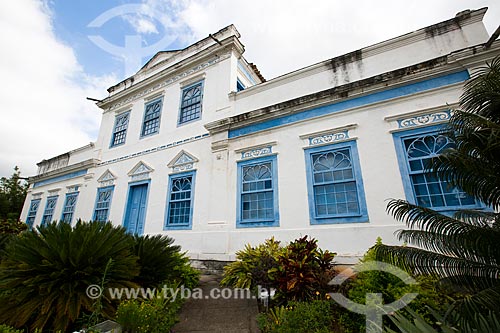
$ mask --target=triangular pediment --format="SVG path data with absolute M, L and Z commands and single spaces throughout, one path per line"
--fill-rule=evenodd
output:
M 166 61 L 181 51 L 177 50 L 174 50 L 172 51 L 162 51 L 158 52 L 140 69 L 138 73 L 141 73 L 147 71 L 156 65 L 162 62 Z
M 171 167 L 183 165 L 197 162 L 198 160 L 196 157 L 189 153 L 183 150 L 182 150 L 174 157 L 168 165 L 168 167 Z
M 145 163 L 141 161 L 135 165 L 128 173 L 129 176 L 132 176 L 147 173 L 154 171 L 154 169 Z
M 116 177 L 108 168 L 99 178 L 97 181 L 100 182 L 104 182 L 111 181 L 117 178 Z

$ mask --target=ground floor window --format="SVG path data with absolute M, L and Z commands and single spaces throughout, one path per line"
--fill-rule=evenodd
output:
M 29 228 L 32 228 L 35 220 L 39 205 L 40 205 L 41 199 L 33 199 L 32 201 L 31 199 L 30 207 L 27 215 L 26 222 Z
M 242 227 L 265 226 L 277 226 L 279 223 L 278 198 L 277 175 L 277 167 L 276 156 L 267 156 L 261 158 L 244 161 L 238 163 L 238 189 L 237 226 Z
M 53 215 L 57 201 L 58 196 L 52 196 L 47 198 L 47 200 L 44 212 L 42 219 L 41 225 L 45 225 L 53 221 Z
M 363 185 L 356 144 L 355 140 L 332 145 L 317 147 L 306 150 L 306 164 L 308 187 L 308 193 L 311 224 L 336 223 L 361 222 L 367 221 L 367 213 Z
M 109 187 L 98 188 L 97 192 L 96 201 L 93 217 L 93 221 L 100 221 L 104 222 L 108 220 L 111 202 L 114 186 L 107 186 Z
M 71 223 L 72 221 L 73 216 L 75 208 L 78 195 L 78 192 L 73 192 L 75 193 L 70 193 L 66 194 L 66 197 L 61 218 L 62 221 L 67 223 Z
M 194 194 L 194 189 L 195 171 L 172 175 L 171 174 L 169 181 L 169 187 L 168 191 L 166 216 L 165 229 L 191 229 L 192 225 Z
M 407 198 L 412 203 L 437 210 L 454 210 L 462 208 L 477 208 L 483 205 L 460 189 L 449 184 L 444 180 L 430 173 L 429 162 L 448 148 L 452 148 L 456 145 L 452 140 L 440 132 L 441 126 L 433 126 L 426 128 L 422 128 L 403 132 L 399 132 L 394 135 L 396 150 L 400 164 L 400 169 Z

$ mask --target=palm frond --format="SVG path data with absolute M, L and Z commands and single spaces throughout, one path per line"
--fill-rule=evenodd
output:
M 484 115 L 485 116 L 500 121 L 498 113 L 498 109 L 500 105 L 500 57 L 497 57 L 483 67 L 478 69 L 471 77 L 469 81 L 465 84 L 464 91 L 460 99 L 460 103 L 467 111 Z
M 500 218 L 500 214 L 494 212 L 483 210 L 474 210 L 462 209 L 455 212 L 454 211 L 453 218 L 462 221 L 466 223 L 473 224 L 481 226 L 488 226 L 493 227 L 496 221 Z
M 429 208 L 418 206 L 410 203 L 405 200 L 398 199 L 394 199 L 389 201 L 386 209 L 388 213 L 392 215 L 395 219 L 404 223 L 410 228 L 412 228 L 439 233 L 466 232 L 466 231 L 481 230 L 488 226 L 480 221 L 470 221 L 467 223 L 437 212 Z
M 500 249 L 497 244 L 500 240 L 500 232 L 488 230 L 475 230 L 466 232 L 444 233 L 440 233 L 418 230 L 399 230 L 396 234 L 398 238 L 406 243 L 431 251 L 440 253 L 451 256 L 458 257 L 469 258 L 470 260 L 486 264 L 497 264 L 500 260 Z
M 373 247 L 376 259 L 382 261 L 387 262 L 403 269 L 414 275 L 427 275 L 436 276 L 441 278 L 455 276 L 459 279 L 462 275 L 462 282 L 472 288 L 475 282 L 470 280 L 475 278 L 498 279 L 500 275 L 500 268 L 496 265 L 474 262 L 468 259 L 449 256 L 442 254 L 413 247 L 403 246 L 391 246 L 380 244 Z

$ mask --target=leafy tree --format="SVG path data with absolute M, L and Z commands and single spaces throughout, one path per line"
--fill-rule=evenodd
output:
M 14 172 L 10 178 L 2 177 L 0 180 L 0 220 L 4 220 L 9 219 L 18 220 L 22 210 L 28 188 L 28 184 L 20 178 L 20 170 L 16 165 Z
M 404 222 L 410 229 L 397 232 L 399 239 L 414 246 L 395 246 L 377 245 L 375 249 L 377 259 L 387 261 L 417 275 L 432 275 L 440 278 L 440 286 L 463 292 L 468 295 L 455 303 L 453 311 L 459 313 L 459 325 L 462 331 L 470 331 L 475 327 L 479 327 L 474 314 L 486 309 L 500 313 L 500 220 L 500 214 L 496 213 L 500 207 L 500 57 L 496 57 L 493 61 L 477 71 L 466 84 L 460 100 L 461 109 L 454 112 L 444 134 L 455 142 L 455 147 L 446 150 L 427 166 L 428 171 L 447 181 L 452 186 L 458 187 L 491 207 L 494 211 L 458 211 L 451 217 L 426 208 L 413 205 L 403 200 L 392 200 L 388 205 L 387 211 L 398 220 Z

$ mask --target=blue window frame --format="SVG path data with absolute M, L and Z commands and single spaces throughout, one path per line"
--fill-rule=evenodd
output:
M 141 133 L 141 137 L 147 136 L 155 134 L 159 132 L 160 119 L 162 107 L 162 98 L 158 98 L 158 99 L 148 102 L 145 106 L 144 118 Z
M 277 175 L 277 159 L 275 155 L 239 162 L 237 171 L 238 183 L 237 208 L 237 228 L 251 227 L 278 226 L 279 222 L 278 192 Z
M 239 80 L 241 79 L 237 79 L 237 92 L 241 91 L 245 89 L 245 85 Z
M 76 205 L 77 200 L 79 192 L 73 192 L 71 193 L 67 193 L 66 196 L 65 200 L 61 217 L 61 221 L 68 223 L 71 223 Z
M 310 219 L 310 224 L 350 223 L 355 222 L 368 222 L 368 217 L 357 148 L 355 140 L 332 145 L 310 148 L 305 151 Z
M 42 226 L 47 224 L 53 221 L 53 216 L 55 207 L 56 207 L 58 196 L 52 196 L 47 198 L 47 200 L 41 224 Z
M 167 197 L 167 207 L 166 214 L 165 229 L 192 229 L 192 222 L 194 198 L 195 171 L 190 172 L 170 175 L 169 180 L 169 187 Z
M 116 116 L 111 140 L 110 147 L 121 145 L 125 143 L 127 130 L 130 116 L 130 112 L 127 112 Z
M 484 206 L 472 197 L 456 187 L 451 186 L 447 182 L 436 177 L 426 172 L 428 162 L 434 157 L 442 153 L 445 149 L 454 147 L 454 142 L 440 133 L 441 126 L 433 126 L 429 127 L 400 132 L 394 134 L 394 140 L 404 187 L 407 200 L 414 204 L 440 211 L 455 210 L 462 208 L 479 208 Z
M 203 89 L 203 81 L 198 82 L 183 88 L 182 90 L 180 107 L 178 125 L 190 122 L 199 119 L 201 116 L 202 111 Z
M 97 191 L 96 201 L 94 210 L 93 219 L 95 221 L 100 221 L 104 222 L 108 220 L 109 213 L 113 192 L 115 186 L 109 186 L 107 187 L 98 188 Z
M 29 228 L 32 228 L 35 221 L 36 216 L 41 200 L 42 199 L 33 199 L 32 201 L 31 199 L 30 207 L 27 215 L 26 222 Z

